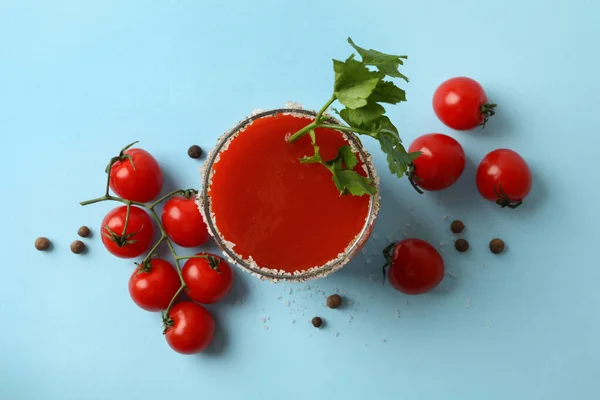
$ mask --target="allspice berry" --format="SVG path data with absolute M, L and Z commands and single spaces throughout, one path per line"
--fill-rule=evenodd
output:
M 460 238 L 462 239 L 457 239 L 455 242 L 455 247 L 457 251 L 461 252 L 465 252 L 468 250 L 469 246 L 469 244 L 467 240 Z
M 75 254 L 79 254 L 83 252 L 85 249 L 85 245 L 82 241 L 78 240 L 77 240 L 73 242 L 72 242 L 70 246 L 71 251 Z
M 88 237 L 90 234 L 90 229 L 86 226 L 81 226 L 78 231 L 78 235 L 81 237 Z
M 342 297 L 338 294 L 334 294 L 327 297 L 327 306 L 332 309 L 336 309 L 340 307 L 342 303 Z
M 489 246 L 491 252 L 495 254 L 500 254 L 498 253 L 504 252 L 503 251 L 505 247 L 505 244 L 502 239 L 496 238 L 492 240 L 491 239 Z
M 196 159 L 201 157 L 203 153 L 202 149 L 197 145 L 193 145 L 188 149 L 188 153 L 189 157 Z
M 460 233 L 464 230 L 465 226 L 463 222 L 459 220 L 456 220 L 452 222 L 450 227 L 451 231 L 452 232 L 456 234 Z
M 319 328 L 323 325 L 323 319 L 320 317 L 314 317 L 311 322 L 314 327 Z
M 35 248 L 40 251 L 45 251 L 49 249 L 50 247 L 50 241 L 48 238 L 44 237 L 38 237 L 35 241 Z

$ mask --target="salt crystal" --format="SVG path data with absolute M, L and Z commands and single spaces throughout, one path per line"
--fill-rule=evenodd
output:
M 282 296 L 277 296 L 277 300 L 278 300 L 282 299 Z
M 410 227 L 412 225 L 410 223 L 406 223 L 405 225 L 406 227 Z
M 444 246 L 445 244 L 445 242 L 444 241 L 440 241 L 440 246 Z
M 269 327 L 267 325 L 263 325 L 263 329 L 265 330 L 269 330 Z
M 403 234 L 404 237 L 408 237 L 408 235 L 405 231 Z
M 348 322 L 352 322 L 353 318 L 353 316 L 350 316 Z
M 454 279 L 457 279 L 457 277 L 452 271 L 448 271 L 447 270 L 446 275 Z
M 382 343 L 386 343 L 387 341 L 384 337 L 381 341 Z
M 301 109 L 303 108 L 301 103 L 297 102 L 290 101 L 286 101 L 285 103 L 285 107 L 287 108 L 294 109 Z
M 291 323 L 294 324 L 295 324 L 296 320 L 295 322 L 295 319 L 292 319 Z
M 396 310 L 395 315 L 396 318 L 398 319 L 400 315 L 400 310 Z
M 370 258 L 368 258 L 364 261 L 368 264 L 370 264 L 372 262 Z
M 292 294 L 292 288 L 289 288 L 288 293 L 291 294 Z
M 259 108 L 253 110 L 252 111 L 250 115 L 250 116 L 254 116 L 259 114 L 263 112 L 264 112 L 264 110 Z
M 339 335 L 338 331 L 337 333 L 336 331 L 334 334 L 335 337 L 338 337 Z
M 465 308 L 470 308 L 472 307 L 471 302 L 471 300 L 467 300 L 465 304 Z
M 270 316 L 269 317 L 268 315 L 267 320 L 270 320 Z
M 443 220 L 447 220 L 448 218 L 447 214 L 446 216 L 445 214 L 442 218 Z
M 306 290 L 310 290 L 311 286 L 310 288 L 310 285 L 306 285 L 305 288 Z
M 286 304 L 286 307 L 289 307 L 290 306 L 290 302 L 288 299 L 285 304 Z
M 261 317 L 260 319 L 262 323 L 264 323 L 268 320 L 264 317 Z
M 373 239 L 377 240 L 379 237 L 379 235 L 374 233 L 373 236 L 372 234 Z

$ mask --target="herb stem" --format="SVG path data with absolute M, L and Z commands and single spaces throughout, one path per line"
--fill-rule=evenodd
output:
M 317 124 L 319 124 L 324 113 L 328 108 L 337 98 L 338 97 L 334 94 L 333 93 L 331 97 L 327 102 L 318 112 L 315 118 L 315 121 L 313 121 Z
M 351 132 L 370 136 L 375 137 L 376 137 L 376 133 L 361 129 L 357 128 L 334 124 L 320 124 L 315 127 L 315 129 L 320 127 L 338 130 L 347 132 Z

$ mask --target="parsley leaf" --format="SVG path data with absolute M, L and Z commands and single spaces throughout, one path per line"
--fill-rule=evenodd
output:
M 380 81 L 368 99 L 368 101 L 373 102 L 382 102 L 386 103 L 395 104 L 406 101 L 406 95 L 404 90 L 397 87 L 393 82 L 385 81 Z
M 343 108 L 339 114 L 342 119 L 351 126 L 362 129 L 369 129 L 377 119 L 378 119 L 385 113 L 385 109 L 380 105 L 376 103 L 369 103 L 365 106 L 357 109 Z
M 379 140 L 381 148 L 387 155 L 387 159 L 390 171 L 398 177 L 402 177 L 416 158 L 422 153 L 419 152 L 407 153 L 398 136 L 385 131 L 380 131 L 377 136 Z
M 347 169 L 352 169 L 358 164 L 358 160 L 351 147 L 349 146 L 344 146 L 338 149 L 338 157 L 340 157 L 345 165 Z
M 349 108 L 353 109 L 362 107 L 367 104 L 367 98 L 370 96 L 382 77 L 380 73 L 375 72 L 368 69 L 365 64 L 355 60 L 352 57 L 343 62 L 334 59 L 334 68 L 335 76 L 334 93 L 337 97 L 338 101 Z
M 376 188 L 372 184 L 371 179 L 364 177 L 353 170 L 345 169 L 340 171 L 336 171 L 335 175 L 339 181 L 342 186 L 351 194 L 357 196 L 361 196 L 367 194 L 373 195 L 377 193 Z
M 362 58 L 362 62 L 366 65 L 371 65 L 376 67 L 387 76 L 401 78 L 408 82 L 408 78 L 399 72 L 398 67 L 399 65 L 403 65 L 403 59 L 407 59 L 407 56 L 391 55 L 387 54 L 371 49 L 365 49 L 358 46 L 353 42 L 351 38 L 347 38 L 349 43 L 359 54 Z

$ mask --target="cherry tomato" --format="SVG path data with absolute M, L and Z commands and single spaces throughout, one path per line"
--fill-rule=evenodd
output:
M 522 203 L 529 193 L 532 186 L 532 178 L 530 170 L 524 159 L 517 153 L 508 149 L 497 149 L 487 154 L 483 159 L 478 167 L 476 175 L 476 183 L 478 190 L 482 197 L 495 202 L 502 207 L 516 208 Z
M 453 129 L 458 130 L 470 130 L 480 125 L 484 127 L 490 117 L 494 115 L 496 104 L 489 103 L 486 95 L 483 89 L 479 83 L 471 78 L 463 77 L 457 77 L 446 80 L 436 90 L 433 97 L 433 105 L 434 111 L 437 116 L 444 124 Z
M 127 210 L 127 206 L 121 206 L 110 211 L 105 217 L 102 222 L 101 228 L 102 242 L 109 252 L 118 257 L 125 258 L 131 258 L 139 256 L 149 249 L 153 236 L 154 230 L 152 221 L 149 215 L 141 208 L 131 205 L 127 228 L 124 233 Z
M 166 341 L 172 349 L 181 354 L 192 354 L 197 353 L 205 349 L 209 346 L 213 339 L 215 331 L 215 322 L 211 314 L 202 306 L 196 303 L 188 301 L 184 301 L 176 304 L 173 306 L 164 320 Z
M 409 148 L 409 152 L 421 151 L 422 153 L 413 163 L 413 170 L 410 175 L 409 178 L 413 184 L 425 190 L 432 191 L 442 190 L 454 184 L 462 174 L 465 166 L 465 155 L 462 146 L 454 139 L 447 135 L 436 133 L 431 133 L 419 137 L 413 142 Z
M 154 258 L 148 261 L 145 265 L 142 265 L 134 271 L 129 280 L 129 292 L 134 302 L 141 308 L 148 311 L 157 311 L 166 310 L 171 300 L 179 289 L 181 285 L 179 277 L 174 267 L 168 262 L 162 259 Z
M 389 280 L 394 288 L 406 294 L 414 295 L 426 293 L 436 287 L 442 280 L 444 276 L 444 261 L 434 247 L 424 240 L 412 238 L 390 245 L 386 250 L 386 257 L 389 267 Z
M 159 165 L 152 155 L 143 149 L 133 148 L 122 152 L 121 159 L 115 162 L 112 166 L 110 172 L 110 187 L 114 192 L 117 195 L 128 200 L 140 202 L 149 202 L 156 198 L 162 189 L 163 179 L 162 173 Z
M 233 285 L 234 279 L 234 275 L 232 269 L 226 261 L 220 257 L 209 253 L 199 253 L 195 256 L 202 256 L 207 258 L 189 258 L 184 265 L 182 269 L 182 274 L 187 287 L 186 292 L 191 299 L 200 303 L 207 304 L 215 303 L 227 295 Z
M 174 196 L 166 202 L 162 212 L 162 223 L 168 236 L 178 245 L 184 247 L 196 247 L 205 243 L 209 238 L 209 233 L 193 197 L 187 199 L 183 196 Z

